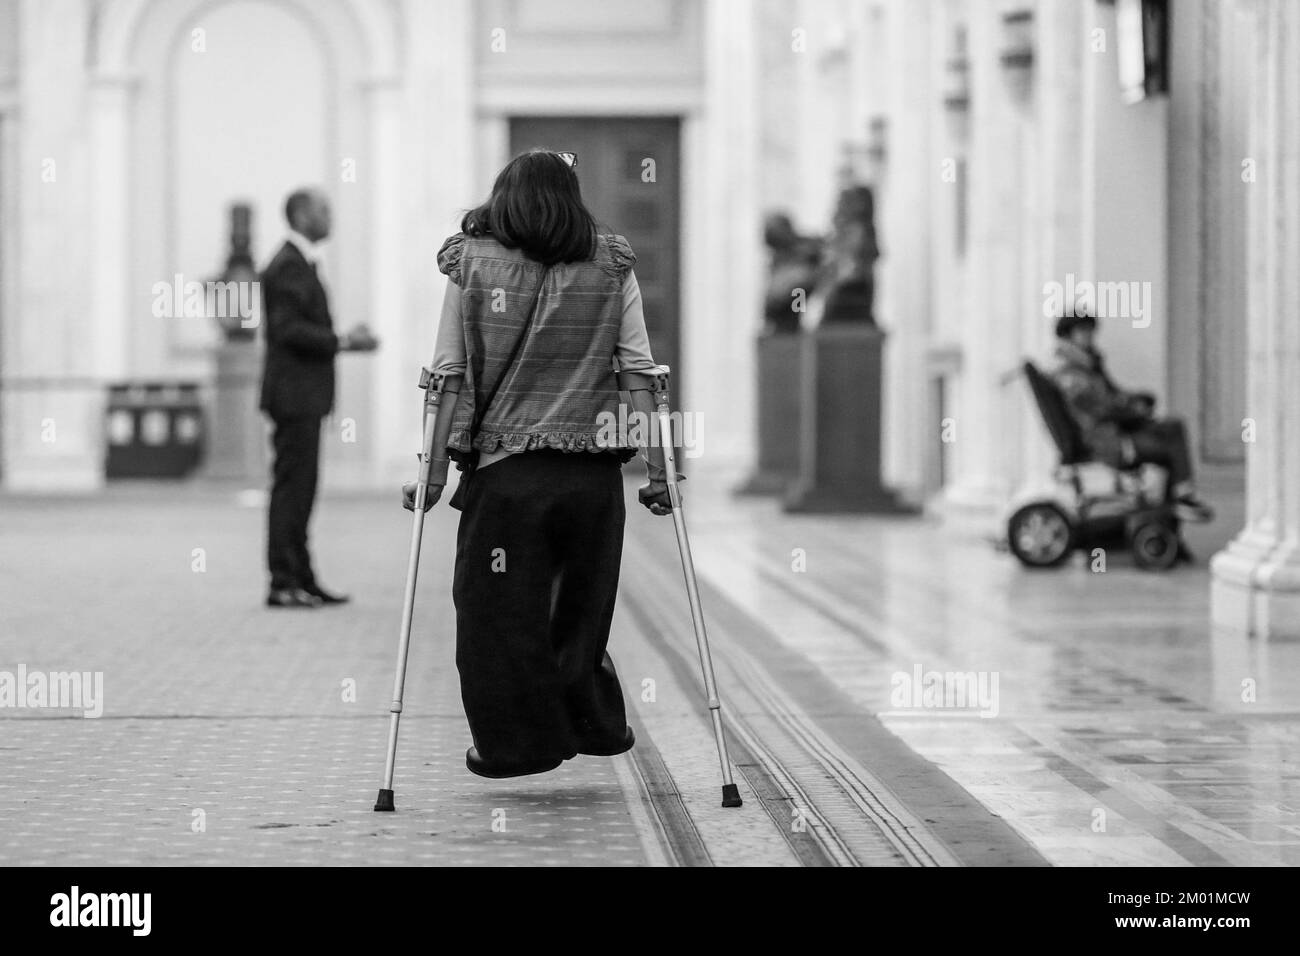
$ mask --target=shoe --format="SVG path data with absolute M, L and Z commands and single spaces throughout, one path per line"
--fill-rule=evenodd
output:
M 320 598 L 300 588 L 290 588 L 286 589 L 274 589 L 269 592 L 266 602 L 268 607 L 293 608 L 319 608 L 323 603 Z
M 483 761 L 479 755 L 476 748 L 472 747 L 466 751 L 466 766 L 470 771 L 478 776 L 495 779 L 500 779 L 544 773 L 555 769 L 560 766 L 563 761 L 559 759 L 552 759 L 532 765 L 511 767 L 501 766 L 494 766 Z
M 624 739 L 612 746 L 601 747 L 597 746 L 593 747 L 582 746 L 579 750 L 580 754 L 592 756 L 615 756 L 629 751 L 635 744 L 635 734 L 630 726 L 625 729 Z
M 317 585 L 309 588 L 304 589 L 307 593 L 320 599 L 321 603 L 325 605 L 336 605 L 348 603 L 350 600 L 350 595 L 332 594 Z
M 1193 522 L 1202 523 L 1211 521 L 1214 516 L 1213 508 L 1192 491 L 1177 497 L 1174 502 L 1176 512 L 1181 519 Z

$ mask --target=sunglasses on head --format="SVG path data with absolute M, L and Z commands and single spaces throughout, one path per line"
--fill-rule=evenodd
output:
M 576 168 L 578 161 L 576 152 L 568 151 L 557 151 L 555 154 L 571 168 Z

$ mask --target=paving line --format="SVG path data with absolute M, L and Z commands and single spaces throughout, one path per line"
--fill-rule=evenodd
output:
M 766 766 L 748 749 L 753 741 L 742 741 L 737 736 L 734 721 L 728 716 L 728 742 L 734 768 L 749 786 L 745 809 L 709 807 L 707 812 L 719 821 L 753 820 L 752 813 L 747 810 L 757 800 L 776 829 L 793 861 L 800 865 L 824 866 L 831 862 L 816 834 L 789 830 L 784 810 L 788 807 L 788 795 L 779 782 L 767 775 Z M 684 700 L 689 699 L 691 704 L 687 718 L 694 729 L 691 737 L 712 751 L 712 731 L 709 721 L 700 711 L 701 685 L 693 672 L 694 660 L 664 636 L 672 631 L 664 627 L 662 615 L 635 595 L 625 594 L 622 599 L 622 609 L 637 621 L 646 638 L 657 648 L 682 691 Z M 692 762 L 710 782 L 709 790 L 717 797 L 717 753 L 711 753 L 706 757 Z M 729 828 L 733 837 L 741 831 Z M 686 797 L 678 797 L 689 807 Z M 715 831 L 716 836 L 727 831 Z M 746 835 L 755 836 L 751 829 Z M 671 792 L 677 793 L 674 783 Z
M 903 861 L 914 866 L 958 865 L 958 861 L 935 837 L 923 841 L 914 834 L 928 834 L 926 827 L 895 798 L 881 798 L 888 788 L 835 746 L 821 739 L 816 728 L 789 697 L 778 690 L 764 669 L 732 639 L 724 637 L 725 661 L 740 680 L 737 685 L 753 697 L 760 711 L 780 722 L 803 752 L 812 757 L 817 771 L 812 777 L 829 777 L 869 823 L 868 842 L 886 842 Z M 827 818 L 817 801 L 740 715 L 742 708 L 726 707 L 728 727 L 753 758 L 793 801 L 796 797 L 810 813 L 810 830 L 834 865 L 860 865 L 859 856 Z M 667 575 L 649 562 L 639 562 L 642 574 Z M 863 840 L 857 840 L 862 856 L 881 859 L 875 847 L 861 847 Z M 661 615 L 654 615 L 659 632 L 671 634 L 671 628 L 664 627 Z M 768 806 L 775 823 L 784 829 L 788 825 Z M 725 696 L 735 700 L 736 685 L 732 685 Z M 715 623 L 714 634 L 722 632 Z
M 723 700 L 733 700 L 733 705 L 724 704 L 724 719 L 729 735 L 729 749 L 736 751 L 732 756 L 733 765 L 745 778 L 779 831 L 803 865 L 824 865 L 847 866 L 857 865 L 856 859 L 818 808 L 816 803 L 739 715 L 741 708 L 734 706 L 733 686 L 728 688 Z M 647 619 L 647 630 L 659 634 L 665 648 L 677 656 L 684 672 L 683 678 L 696 694 L 703 695 L 702 679 L 694 673 L 698 658 L 692 645 L 689 652 L 681 646 L 670 646 L 665 636 L 675 631 L 660 608 L 651 609 L 647 603 L 631 598 L 632 609 Z M 806 829 L 792 830 L 785 808 L 796 806 L 796 794 L 806 813 Z M 647 561 L 642 573 L 671 576 Z M 798 839 L 806 832 L 822 853 L 809 853 L 808 838 Z
M 864 861 L 888 862 L 887 856 L 880 853 L 881 838 L 907 866 L 961 865 L 938 838 L 919 839 L 916 834 L 929 834 L 928 828 L 896 798 L 887 786 L 829 740 L 790 696 L 783 692 L 764 667 L 730 635 L 728 629 L 715 619 L 714 633 L 723 635 L 720 642 L 728 665 L 740 679 L 735 686 L 753 698 L 757 709 L 782 727 L 798 749 L 811 759 L 810 780 L 828 780 L 856 808 L 866 826 L 853 828 L 859 838 L 850 842 L 817 806 L 826 803 L 826 797 L 815 798 L 783 765 L 771 749 L 760 744 L 738 712 L 741 708 L 731 707 L 729 722 L 761 754 L 769 772 L 783 780 L 788 791 L 800 795 L 804 806 L 813 809 L 819 838 L 841 865 L 860 865 Z
M 706 845 L 663 759 L 662 755 L 641 718 L 635 711 L 629 711 L 629 719 L 638 741 L 629 755 L 635 785 L 654 814 L 647 820 L 653 828 L 656 840 L 671 857 L 672 864 L 678 866 L 711 866 L 715 865 Z
M 626 799 L 630 818 L 644 850 L 648 867 L 663 867 L 682 864 L 682 859 L 676 853 L 671 861 L 668 856 L 673 847 L 658 816 L 654 801 L 639 770 L 638 761 L 629 754 L 614 758 L 613 767 L 616 778 Z M 645 745 L 644 739 L 638 734 L 637 748 Z
M 913 866 L 957 866 L 961 863 L 890 790 L 886 785 L 819 731 L 801 708 L 780 689 L 763 667 L 744 651 L 733 646 L 728 651 L 734 666 L 746 672 L 757 695 L 763 699 L 769 712 L 784 725 L 860 810 Z
M 909 810 L 884 781 L 872 773 L 823 733 L 793 698 L 785 692 L 755 656 L 749 653 L 715 615 L 713 633 L 720 635 L 725 659 L 740 676 L 759 704 L 759 708 L 781 724 L 797 745 L 813 758 L 818 776 L 826 776 L 890 844 L 904 861 L 913 866 L 958 866 L 962 863 L 916 814 Z M 719 591 L 719 597 L 727 601 L 733 611 L 757 627 L 763 626 Z M 862 848 L 859 840 L 859 852 L 868 857 L 880 856 L 873 847 Z M 770 767 L 779 763 L 765 747 Z M 837 833 L 835 839 L 842 847 L 847 842 Z M 706 581 L 706 588 L 717 590 L 712 581 Z
M 805 865 L 857 866 L 858 862 L 833 826 L 822 816 L 815 803 L 797 781 L 750 730 L 746 722 L 732 711 L 726 720 L 733 739 L 730 743 L 736 752 L 736 769 L 745 776 L 753 790 L 765 797 L 762 802 L 773 822 L 783 833 L 788 826 L 791 832 L 803 832 L 792 828 L 793 812 L 790 820 L 782 819 L 781 808 L 787 801 L 792 808 L 801 805 L 812 812 L 805 815 L 805 827 L 812 832 L 825 853 L 825 861 L 812 858 L 793 842 L 792 847 Z M 761 791 L 768 782 L 776 784 L 779 796 Z M 760 765 L 765 773 L 755 774 L 751 769 Z

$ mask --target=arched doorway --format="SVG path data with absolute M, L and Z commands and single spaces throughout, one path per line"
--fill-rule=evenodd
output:
M 392 7 L 348 0 L 108 0 L 96 22 L 91 53 L 93 68 L 91 137 L 98 187 L 93 191 L 94 299 L 100 312 L 96 324 L 105 377 L 210 379 L 217 333 L 210 320 L 153 315 L 153 290 L 157 282 L 204 280 L 218 273 L 227 255 L 229 203 L 246 200 L 253 205 L 254 254 L 260 265 L 273 253 L 286 231 L 281 211 L 284 195 L 298 184 L 321 183 L 334 199 L 337 228 L 322 267 L 340 326 L 364 319 L 399 350 L 401 262 L 376 252 L 400 243 L 395 223 L 401 202 L 379 172 L 398 151 L 397 13 Z M 340 379 L 337 414 L 372 426 L 351 429 L 359 440 L 324 442 L 331 473 L 341 484 L 364 483 L 384 446 L 384 416 L 372 414 L 374 391 L 395 355 L 347 365 Z M 395 323 L 394 334 L 385 336 L 385 323 Z

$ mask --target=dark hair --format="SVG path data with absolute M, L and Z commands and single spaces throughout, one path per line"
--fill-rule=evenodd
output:
M 1080 327 L 1088 327 L 1095 330 L 1098 325 L 1097 319 L 1089 312 L 1084 311 L 1074 314 L 1065 314 L 1057 318 L 1055 329 L 1056 337 L 1064 339 L 1069 338 L 1075 328 Z
M 592 259 L 595 253 L 596 221 L 583 202 L 576 173 L 554 151 L 533 148 L 513 158 L 499 173 L 486 202 L 466 213 L 462 220 L 461 231 L 470 236 L 490 236 L 508 248 L 522 250 L 529 258 L 546 265 Z
M 295 224 L 295 219 L 299 213 L 311 203 L 314 194 L 310 188 L 301 188 L 294 191 L 287 197 L 284 209 L 285 219 L 292 228 Z

